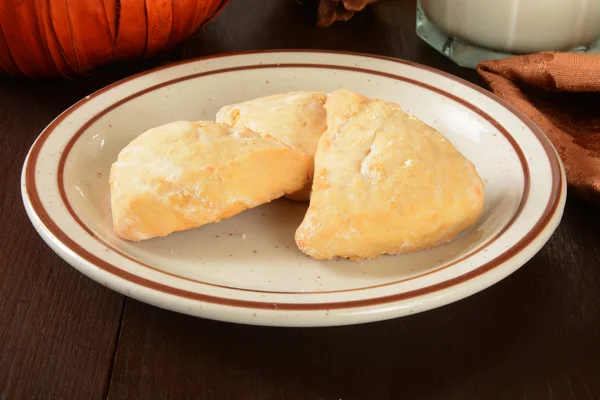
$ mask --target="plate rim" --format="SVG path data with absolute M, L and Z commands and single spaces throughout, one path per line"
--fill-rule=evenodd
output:
M 244 55 L 290 53 L 323 53 L 335 55 L 346 55 L 384 60 L 407 65 L 435 73 L 464 85 L 490 98 L 518 118 L 532 131 L 544 150 L 552 171 L 552 188 L 546 208 L 534 226 L 513 246 L 491 261 L 502 259 L 489 267 L 490 262 L 480 265 L 475 269 L 457 278 L 415 290 L 379 297 L 330 303 L 278 303 L 275 308 L 273 302 L 259 302 L 237 299 L 231 299 L 187 291 L 153 281 L 125 271 L 101 259 L 82 248 L 90 257 L 82 257 L 91 264 L 97 266 L 110 274 L 134 284 L 141 285 L 168 295 L 173 295 L 215 304 L 256 309 L 269 309 L 307 311 L 336 308 L 341 309 L 386 304 L 436 292 L 469 280 L 501 265 L 531 245 L 546 230 L 556 214 L 561 203 L 564 207 L 564 172 L 560 158 L 552 144 L 542 131 L 524 114 L 492 93 L 463 79 L 431 67 L 410 61 L 383 56 L 341 51 L 313 50 L 289 50 L 261 50 L 219 54 L 190 59 L 161 66 L 129 76 L 102 88 L 80 100 L 57 117 L 43 130 L 32 145 L 23 166 L 22 185 L 23 199 L 28 201 L 32 211 L 54 238 L 49 238 L 77 254 L 65 241 L 71 241 L 78 246 L 47 214 L 39 195 L 35 183 L 35 162 L 31 162 L 31 155 L 35 148 L 41 149 L 44 142 L 61 122 L 90 99 L 134 79 L 162 70 L 211 59 Z M 133 94 L 140 95 L 158 86 L 166 86 L 184 78 L 193 79 L 193 74 L 148 87 Z M 114 108 L 131 97 L 126 97 L 110 105 Z M 257 290 L 226 287 L 227 289 L 240 290 L 261 293 Z M 519 208 L 515 213 L 515 219 L 527 199 L 521 201 Z M 76 139 L 77 134 L 68 139 L 70 143 Z M 49 218 L 45 219 L 40 216 L 39 210 Z M 507 130 L 508 138 L 516 139 Z M 58 173 L 56 178 L 61 181 L 62 173 Z M 87 122 L 79 130 L 86 129 Z M 450 94 L 441 90 L 444 95 Z M 31 191 L 35 195 L 32 200 Z M 324 295 L 328 292 L 318 292 Z
M 459 97 L 428 84 L 398 75 L 357 67 L 348 67 L 318 64 L 297 64 L 272 64 L 246 65 L 232 68 L 218 69 L 188 75 L 162 82 L 131 94 L 111 104 L 97 112 L 79 128 L 75 132 L 63 149 L 59 159 L 57 178 L 58 184 L 58 190 L 63 203 L 71 216 L 81 228 L 102 245 L 123 257 L 142 266 L 163 274 L 188 281 L 204 285 L 237 291 L 274 294 L 289 294 L 300 295 L 350 292 L 371 289 L 388 286 L 416 279 L 444 270 L 465 260 L 484 250 L 499 238 L 515 223 L 522 212 L 526 204 L 531 191 L 531 174 L 523 150 L 515 139 L 506 128 L 490 115 L 475 105 L 467 102 Z M 505 226 L 483 244 L 464 255 L 452 261 L 428 271 L 406 278 L 370 286 L 339 290 L 312 292 L 291 292 L 250 289 L 217 284 L 193 279 L 160 269 L 135 258 L 114 246 L 93 232 L 81 219 L 75 211 L 66 193 L 65 182 L 65 166 L 68 158 L 73 148 L 83 134 L 95 123 L 106 114 L 133 99 L 161 88 L 193 79 L 235 71 L 247 71 L 259 69 L 276 68 L 324 68 L 336 70 L 345 70 L 387 77 L 421 87 L 449 98 L 472 110 L 497 128 L 510 144 L 518 157 L 524 178 L 523 193 L 516 211 Z M 34 169 L 37 160 L 34 160 Z M 490 263 L 497 260 L 493 259 Z

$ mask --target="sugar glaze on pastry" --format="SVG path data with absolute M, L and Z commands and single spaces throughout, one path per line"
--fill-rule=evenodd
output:
M 431 127 L 402 111 L 399 105 L 370 99 L 348 90 L 338 90 L 329 94 L 326 104 L 328 129 L 321 138 L 316 153 L 314 179 L 309 209 L 296 234 L 296 242 L 302 251 L 317 259 L 330 259 L 336 257 L 355 259 L 370 259 L 386 254 L 407 253 L 431 248 L 450 240 L 474 224 L 482 213 L 484 198 L 483 184 L 473 164 L 468 160 L 445 138 Z
M 218 221 L 300 189 L 308 182 L 312 160 L 301 151 L 276 140 L 264 137 L 248 129 L 232 127 L 222 124 L 202 121 L 198 122 L 179 121 L 151 129 L 136 138 L 121 151 L 116 162 L 112 165 L 110 178 L 113 227 L 116 234 L 121 238 L 134 241 L 156 237 Z
M 302 150 L 313 160 L 320 137 L 326 129 L 326 113 L 323 107 L 326 99 L 326 94 L 322 92 L 310 91 L 295 91 L 270 96 L 262 97 L 240 103 L 225 106 L 217 113 L 216 121 L 238 127 L 245 127 L 259 133 L 264 137 L 271 137 Z M 308 201 L 310 194 L 310 181 L 304 189 L 296 193 L 285 195 L 289 198 L 298 201 Z M 308 173 L 312 175 L 313 170 L 311 162 Z

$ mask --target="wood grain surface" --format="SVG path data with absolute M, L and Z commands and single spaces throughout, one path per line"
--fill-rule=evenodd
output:
M 85 90 L 74 82 L 32 82 L 2 78 L 0 83 L 0 221 L 2 228 L 0 232 L 0 399 L 97 399 L 106 396 L 108 374 L 113 358 L 122 311 L 124 298 L 84 277 L 66 264 L 46 246 L 29 222 L 22 205 L 19 182 L 22 164 L 30 146 L 43 127 L 79 97 L 87 95 Z
M 474 71 L 459 68 L 415 37 L 415 0 L 386 0 L 369 7 L 346 23 L 338 23 L 327 29 L 317 28 L 315 7 L 299 5 L 295 0 L 233 0 L 221 15 L 189 41 L 159 59 L 107 67 L 90 76 L 74 80 L 32 81 L 0 77 L 0 271 L 0 399 L 287 399 L 600 399 L 600 210 L 571 197 L 568 201 L 563 222 L 546 247 L 519 271 L 485 291 L 451 305 L 410 317 L 351 327 L 297 329 L 242 326 L 199 319 L 166 311 L 124 297 L 86 278 L 57 257 L 38 236 L 26 216 L 20 199 L 19 178 L 26 152 L 44 126 L 72 103 L 109 83 L 152 66 L 184 58 L 224 52 L 276 48 L 307 48 L 347 50 L 399 57 L 427 64 L 482 85 Z

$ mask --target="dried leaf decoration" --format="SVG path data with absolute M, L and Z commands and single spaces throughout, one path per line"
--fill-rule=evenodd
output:
M 220 12 L 230 0 L 0 0 L 0 73 L 33 78 L 63 76 L 68 77 L 89 73 L 94 67 L 119 60 L 145 58 L 172 47 L 193 34 L 200 26 L 209 21 Z
M 361 11 L 368 5 L 379 0 L 320 0 L 318 7 L 318 16 L 317 25 L 320 27 L 327 27 L 338 21 L 347 21 L 353 16 L 355 12 Z

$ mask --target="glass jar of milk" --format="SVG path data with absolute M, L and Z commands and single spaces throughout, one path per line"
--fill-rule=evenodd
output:
M 557 50 L 588 52 L 600 52 L 600 0 L 419 0 L 417 14 L 417 33 L 425 41 L 461 65 L 474 68 L 479 61 L 502 58 L 512 55 Z

